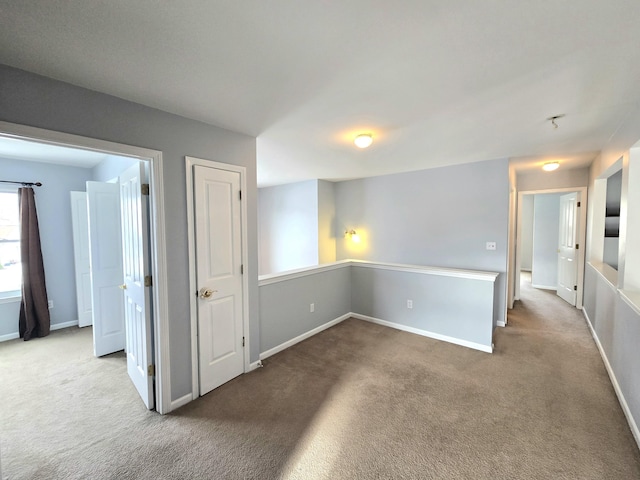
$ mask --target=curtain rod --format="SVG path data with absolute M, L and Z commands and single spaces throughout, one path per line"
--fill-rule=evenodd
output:
M 42 182 L 28 182 L 10 181 L 6 181 L 0 180 L 0 184 L 1 183 L 18 184 L 26 187 L 30 187 L 34 186 L 38 187 L 42 186 Z

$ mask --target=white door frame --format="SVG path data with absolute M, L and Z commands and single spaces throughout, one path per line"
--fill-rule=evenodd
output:
M 247 192 L 246 179 L 246 167 L 239 166 L 203 159 L 185 156 L 186 172 L 187 211 L 189 260 L 189 278 L 191 333 L 192 375 L 192 392 L 191 399 L 196 400 L 199 396 L 198 328 L 197 287 L 196 262 L 196 250 L 195 239 L 193 166 L 198 165 L 239 173 L 240 177 L 240 187 L 242 192 Z M 242 262 L 244 266 L 243 283 L 243 308 L 242 312 L 245 341 L 244 356 L 244 373 L 250 371 L 250 349 L 251 341 L 249 325 L 249 276 L 247 270 L 248 263 L 247 218 L 247 201 L 241 201 L 241 240 Z
M 171 412 L 170 344 L 169 331 L 167 270 L 166 251 L 166 234 L 164 218 L 164 191 L 162 152 L 155 150 L 122 144 L 23 125 L 0 121 L 0 137 L 5 137 L 68 147 L 73 147 L 116 155 L 129 157 L 148 162 L 150 175 L 150 224 L 151 265 L 154 285 L 152 294 L 156 377 L 155 382 L 156 410 L 162 414 Z
M 585 267 L 586 247 L 587 196 L 588 187 L 566 187 L 568 188 L 546 189 L 541 190 L 521 191 L 518 192 L 516 228 L 516 257 L 515 270 L 513 275 L 515 286 L 514 300 L 520 300 L 520 281 L 521 255 L 522 205 L 523 195 L 579 192 L 581 205 L 579 209 L 579 229 L 577 233 L 577 240 L 580 247 L 577 253 L 577 283 L 576 308 L 581 309 L 583 304 L 584 271 Z

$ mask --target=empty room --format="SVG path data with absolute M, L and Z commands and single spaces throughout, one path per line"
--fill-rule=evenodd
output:
M 433 1 L 385 2 L 157 2 L 145 0 L 116 2 L 1 2 L 0 12 L 0 479 L 126 479 L 543 478 L 640 478 L 640 354 L 640 65 L 640 3 L 623 1 L 537 2 L 526 5 L 464 0 L 451 5 Z

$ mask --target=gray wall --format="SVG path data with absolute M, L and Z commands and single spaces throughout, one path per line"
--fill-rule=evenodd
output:
M 261 352 L 265 352 L 343 315 L 351 311 L 351 272 L 349 266 L 337 269 L 271 284 L 260 286 L 260 293 Z M 310 303 L 315 304 L 315 312 L 310 312 Z
M 258 288 L 256 154 L 256 142 L 255 138 L 174 115 L 117 98 L 8 67 L 0 65 L 0 120 L 157 150 L 163 152 L 164 195 L 168 272 L 170 343 L 171 398 L 175 400 L 191 392 L 191 348 L 186 201 L 185 155 L 209 159 L 225 163 L 245 166 L 247 170 L 247 192 L 243 197 L 247 201 L 249 261 L 247 268 L 249 279 L 249 301 L 251 360 L 256 361 L 259 357 Z
M 439 266 L 500 272 L 496 287 L 496 321 L 504 321 L 506 308 L 506 276 L 508 229 L 509 183 L 508 159 L 502 159 L 406 173 L 339 182 L 335 184 L 337 218 L 336 227 L 339 232 L 354 227 L 362 238 L 361 244 L 354 245 L 342 236 L 337 239 L 337 260 L 350 258 L 395 263 Z M 497 251 L 488 251 L 485 244 L 489 241 L 497 242 Z
M 42 182 L 43 186 L 34 188 L 36 199 L 48 297 L 54 306 L 50 311 L 52 326 L 78 320 L 76 298 L 72 227 L 71 220 L 70 197 L 69 192 L 73 190 L 85 191 L 85 182 L 92 179 L 92 171 L 88 169 L 9 159 L 0 158 L 0 169 L 2 180 Z M 15 302 L 0 304 L 0 336 L 18 332 L 19 301 Z
M 580 187 L 585 187 L 589 185 L 589 167 L 566 170 L 561 166 L 559 169 L 552 172 L 545 172 L 540 169 L 533 171 L 528 171 L 517 175 L 517 183 L 518 191 L 530 191 Z
M 492 343 L 493 297 L 494 282 L 451 277 L 359 267 L 355 264 L 352 268 L 352 312 L 388 321 L 402 325 L 490 347 Z M 407 300 L 412 300 L 413 304 L 411 310 L 407 306 Z
M 531 271 L 532 266 L 533 246 L 533 207 L 534 195 L 522 195 L 521 240 L 521 270 Z
M 560 194 L 536 194 L 534 200 L 533 244 L 532 265 L 532 285 L 539 287 L 548 287 L 557 288 L 557 267 L 559 228 L 559 216 Z
M 336 261 L 336 240 L 337 234 L 335 226 L 336 215 L 335 192 L 335 183 L 323 180 L 318 180 L 318 263 L 322 264 L 331 263 Z
M 316 179 L 284 185 L 261 188 L 258 193 L 259 253 L 259 274 L 268 274 L 290 270 L 318 264 L 318 183 Z

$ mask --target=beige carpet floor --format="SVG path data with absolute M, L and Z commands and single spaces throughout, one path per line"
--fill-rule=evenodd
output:
M 240 377 L 166 417 L 146 410 L 128 381 L 122 354 L 100 359 L 91 358 L 90 329 L 69 329 L 29 342 L 14 341 L 0 344 L 0 443 L 4 478 L 11 479 L 476 479 L 640 479 L 640 455 L 581 313 L 562 302 L 552 293 L 533 289 L 523 284 L 522 300 L 510 314 L 508 327 L 497 329 L 495 354 L 484 353 L 353 319 L 346 321 L 268 359 L 262 369 Z

